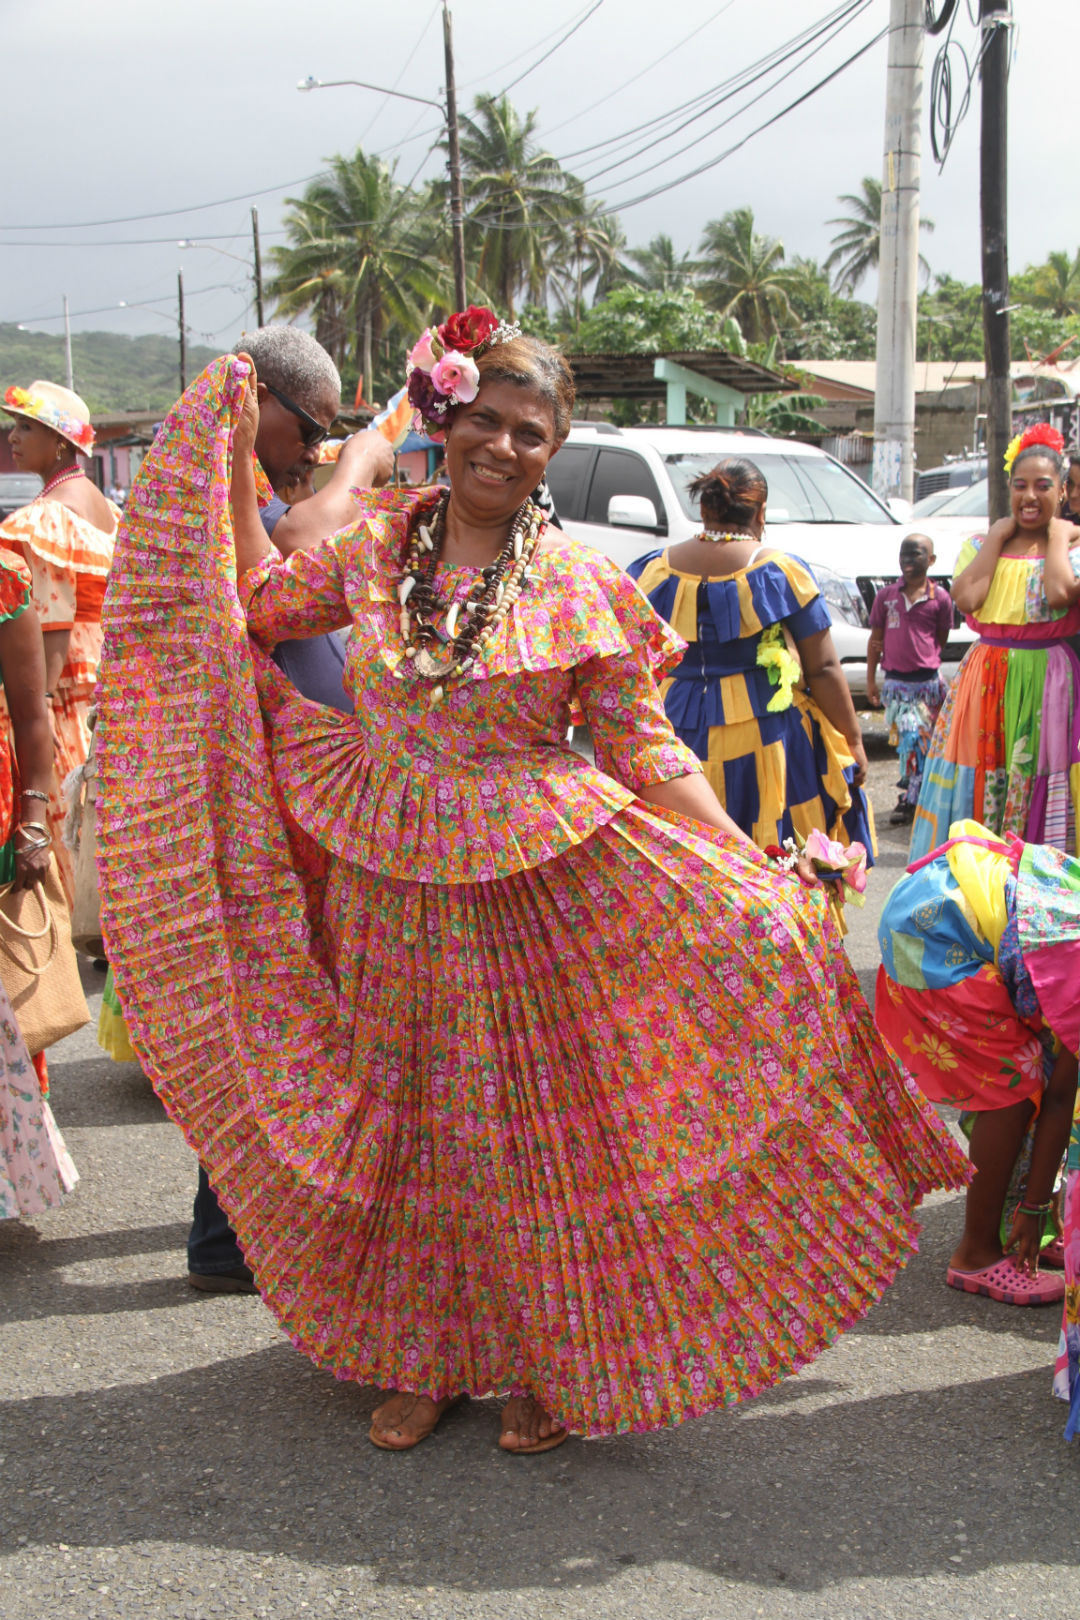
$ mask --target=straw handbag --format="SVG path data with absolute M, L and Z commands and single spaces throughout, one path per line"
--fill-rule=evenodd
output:
M 71 940 L 69 915 L 54 856 L 44 880 L 31 890 L 17 890 L 9 885 L 0 888 L 0 977 L 29 1053 L 34 1055 L 84 1026 L 91 1018 L 83 992 Z

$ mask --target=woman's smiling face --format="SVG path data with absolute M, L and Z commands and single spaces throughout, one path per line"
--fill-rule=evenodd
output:
M 446 459 L 454 504 L 463 516 L 485 523 L 515 513 L 544 477 L 548 462 L 557 448 L 553 410 L 549 402 L 531 388 L 501 378 L 483 382 L 474 402 L 456 408 L 446 439 Z
M 1010 500 L 1012 513 L 1019 527 L 1025 530 L 1045 529 L 1053 518 L 1058 515 L 1061 500 L 1062 482 L 1054 462 L 1050 457 L 1033 453 L 1026 455 L 1015 464 L 1010 480 Z

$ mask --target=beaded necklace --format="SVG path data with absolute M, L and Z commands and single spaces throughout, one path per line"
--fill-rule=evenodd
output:
M 41 494 L 45 495 L 55 487 L 67 481 L 85 477 L 83 470 L 76 464 L 72 464 L 53 475 L 43 486 Z
M 758 542 L 758 537 L 749 532 L 741 531 L 715 531 L 704 529 L 692 538 L 699 540 L 704 540 L 717 544 L 727 542 L 745 541 Z
M 400 631 L 405 643 L 405 656 L 417 677 L 436 682 L 428 696 L 429 710 L 441 703 L 448 689 L 464 680 L 476 659 L 494 637 L 499 626 L 525 588 L 545 523 L 544 514 L 528 500 L 519 508 L 496 560 L 478 573 L 463 601 L 445 601 L 435 583 L 444 541 L 449 492 L 443 496 L 430 526 L 421 523 L 411 536 L 397 592 L 400 606 Z M 438 614 L 445 614 L 445 628 L 440 634 L 433 621 Z

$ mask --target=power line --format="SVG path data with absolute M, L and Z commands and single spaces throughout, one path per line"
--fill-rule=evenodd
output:
M 872 4 L 874 0 L 860 0 L 858 7 L 841 20 L 831 24 L 806 50 L 801 47 L 803 54 L 777 78 L 766 93 L 771 93 L 836 39 Z M 627 184 L 653 171 L 714 135 L 745 111 L 743 106 L 728 115 L 713 127 L 633 174 L 623 178 L 618 184 Z M 655 141 L 583 177 L 584 184 L 593 184 L 597 179 L 630 162 L 655 147 Z M 729 100 L 789 61 L 797 52 L 791 51 L 762 69 L 722 99 Z M 659 138 L 668 141 L 714 108 L 709 108 L 687 120 L 684 124 Z
M 552 133 L 558 133 L 587 114 L 613 98 L 651 72 L 707 28 L 735 4 L 735 0 L 725 0 L 725 4 L 721 5 L 713 14 L 664 53 L 620 85 L 559 124 Z
M 530 45 L 517 52 L 510 58 L 495 68 L 489 69 L 482 74 L 460 85 L 459 89 L 468 89 L 479 83 L 496 79 L 504 72 L 518 62 L 531 55 L 533 51 L 540 49 L 559 34 L 565 25 L 561 21 L 557 26 Z M 589 8 L 586 6 L 579 15 Z
M 68 312 L 71 319 L 80 318 L 101 313 L 114 313 L 119 309 L 135 309 L 140 308 L 153 309 L 155 305 L 168 301 L 164 297 L 140 301 L 117 300 L 105 306 Z M 29 326 L 49 321 L 65 319 L 61 311 L 56 313 L 27 316 L 18 321 L 10 321 L 3 324 L 22 326 Z M 238 290 L 235 282 L 215 284 L 191 291 L 186 291 L 185 296 L 188 298 L 222 290 Z
M 73 241 L 63 240 L 43 241 L 27 240 L 4 242 L 0 240 L 0 247 L 5 249 L 24 248 L 46 249 L 53 248 L 67 248 L 88 249 L 102 247 L 157 245 L 178 245 L 175 236 L 169 237 L 125 239 L 111 239 L 91 241 Z M 201 236 L 191 242 L 187 251 L 194 251 L 215 241 L 236 241 L 241 233 L 234 232 L 227 235 Z M 261 231 L 262 238 L 285 235 L 285 230 Z
M 632 198 L 618 201 L 612 205 L 612 212 L 637 206 L 679 186 L 717 166 L 743 147 L 756 136 L 779 121 L 815 95 L 887 36 L 890 29 L 886 26 L 836 68 L 778 112 L 747 133 L 743 138 L 720 154 L 673 180 L 669 180 L 647 192 Z
M 529 67 L 503 88 L 498 99 L 506 95 L 553 55 L 601 8 L 605 0 L 596 0 L 587 13 L 573 24 L 563 37 L 554 44 Z

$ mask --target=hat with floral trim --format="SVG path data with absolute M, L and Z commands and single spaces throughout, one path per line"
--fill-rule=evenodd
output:
M 8 414 L 35 419 L 51 429 L 73 445 L 79 452 L 89 455 L 94 448 L 95 436 L 88 407 L 82 398 L 72 391 L 48 381 L 38 380 L 26 388 L 15 385 L 6 389 L 0 409 Z

